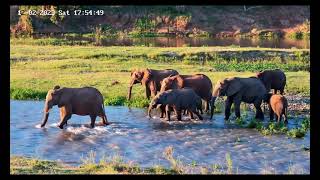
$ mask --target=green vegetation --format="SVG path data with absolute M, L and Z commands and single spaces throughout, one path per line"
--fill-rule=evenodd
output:
M 96 157 L 96 152 L 90 151 L 87 157 L 81 159 L 82 164 L 76 167 L 66 165 L 61 162 L 42 160 L 17 156 L 10 157 L 10 174 L 187 174 L 191 173 L 212 174 L 232 174 L 232 161 L 231 157 L 229 153 L 226 154 L 226 164 L 213 164 L 212 167 L 200 167 L 202 171 L 198 172 L 195 170 L 199 167 L 194 160 L 193 165 L 189 165 L 182 162 L 176 159 L 173 155 L 173 146 L 169 146 L 163 151 L 164 158 L 170 162 L 171 168 L 165 168 L 159 165 L 154 165 L 156 166 L 146 168 L 142 168 L 137 164 L 130 162 L 124 162 L 121 156 L 118 155 L 106 157 L 105 156 L 100 159 L 98 163 L 95 161 Z
M 310 120 L 309 118 L 305 118 L 301 123 L 300 127 L 295 127 L 289 130 L 287 126 L 282 122 L 279 123 L 275 122 L 269 122 L 266 126 L 260 121 L 253 119 L 247 124 L 246 123 L 242 123 L 241 126 L 244 127 L 249 128 L 253 128 L 257 129 L 260 133 L 266 136 L 268 135 L 279 134 L 285 134 L 289 137 L 296 138 L 301 138 L 305 136 L 309 130 L 310 128 Z
M 142 86 L 138 84 L 133 86 L 133 97 L 131 101 L 127 101 L 126 98 L 130 76 L 130 71 L 135 68 L 144 68 L 163 69 L 170 68 L 178 70 L 179 73 L 184 74 L 204 73 L 215 83 L 219 80 L 228 77 L 238 76 L 239 77 L 247 77 L 254 76 L 256 71 L 266 69 L 272 69 L 276 66 L 266 66 L 269 61 L 264 62 L 258 61 L 252 62 L 243 60 L 243 63 L 247 63 L 242 69 L 240 60 L 229 60 L 221 58 L 215 58 L 214 54 L 218 52 L 225 51 L 232 53 L 239 52 L 240 54 L 247 51 L 268 51 L 292 53 L 296 55 L 296 60 L 289 60 L 285 65 L 289 65 L 296 66 L 297 63 L 301 65 L 300 68 L 309 67 L 308 57 L 303 50 L 281 49 L 255 48 L 221 47 L 192 47 L 170 48 L 136 47 L 107 47 L 85 46 L 40 46 L 32 44 L 38 40 L 30 40 L 32 45 L 29 45 L 30 42 L 17 39 L 11 39 L 10 72 L 10 97 L 13 99 L 44 99 L 47 91 L 57 85 L 68 87 L 94 86 L 100 90 L 104 96 L 106 105 L 126 105 L 136 107 L 145 107 L 149 104 L 144 96 L 145 92 Z M 310 72 L 302 71 L 293 72 L 286 68 L 282 68 L 286 71 L 287 79 L 286 93 L 310 95 Z M 220 68 L 221 64 L 228 64 L 229 67 L 233 67 L 230 72 L 224 72 L 230 70 L 227 68 Z M 221 111 L 223 104 L 217 104 L 216 112 Z M 203 63 L 199 62 L 204 54 L 208 57 Z M 116 80 L 120 83 L 115 84 L 111 83 Z M 279 62 L 277 67 L 282 66 Z
M 92 151 L 88 153 L 87 157 L 81 159 L 82 163 L 78 166 L 73 166 L 67 165 L 61 162 L 44 160 L 41 160 L 33 158 L 29 158 L 18 156 L 10 156 L 10 174 L 172 174 L 170 175 L 179 174 L 238 174 L 238 168 L 234 172 L 233 161 L 229 152 L 225 154 L 225 163 L 216 163 L 210 166 L 199 166 L 194 160 L 190 165 L 182 162 L 176 159 L 173 154 L 174 152 L 172 145 L 165 148 L 163 154 L 164 158 L 169 161 L 171 168 L 166 168 L 159 165 L 155 165 L 151 167 L 143 168 L 138 164 L 131 162 L 125 162 L 122 157 L 118 155 L 112 156 L 104 156 L 96 163 L 96 153 Z M 292 174 L 297 173 L 291 166 L 288 169 L 288 173 Z

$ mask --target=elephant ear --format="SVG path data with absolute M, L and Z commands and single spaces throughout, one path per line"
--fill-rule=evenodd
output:
M 178 87 L 179 88 L 183 88 L 184 86 L 184 80 L 180 75 L 176 75 L 175 78 L 175 82 Z
M 143 85 L 146 85 L 150 80 L 152 76 L 151 70 L 149 69 L 147 69 L 143 71 L 143 77 L 141 81 Z
M 57 85 L 52 89 L 55 90 L 60 89 L 60 87 L 61 86 Z
M 57 95 L 58 99 L 58 104 L 57 104 L 60 109 L 63 105 L 64 106 L 70 102 L 72 95 L 72 94 L 69 90 L 69 92 L 65 90 L 67 89 L 63 88 L 55 91 L 55 95 Z
M 132 69 L 130 75 L 131 77 L 133 73 L 137 71 L 137 69 Z
M 238 78 L 231 78 L 233 79 L 228 79 L 224 82 L 226 83 L 228 87 L 227 86 L 226 94 L 227 96 L 231 96 L 238 92 L 242 88 L 242 84 L 240 82 Z

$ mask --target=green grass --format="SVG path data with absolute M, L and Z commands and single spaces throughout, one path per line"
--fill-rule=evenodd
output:
M 125 162 L 121 156 L 118 155 L 105 157 L 104 155 L 98 162 L 95 161 L 96 157 L 96 153 L 94 151 L 90 151 L 86 157 L 79 159 L 83 162 L 78 166 L 69 166 L 60 162 L 55 161 L 41 160 L 34 158 L 30 158 L 19 156 L 10 156 L 10 174 L 186 174 L 194 172 L 194 170 L 198 165 L 195 164 L 191 165 L 186 164 L 175 158 L 173 154 L 174 151 L 172 146 L 168 146 L 163 152 L 165 160 L 168 160 L 171 166 L 170 168 L 166 168 L 159 165 L 155 165 L 151 167 L 141 168 L 138 164 L 130 162 Z M 212 167 L 201 167 L 201 174 L 232 174 L 232 160 L 230 154 L 226 153 L 226 164 L 213 164 Z
M 140 68 L 163 69 L 170 68 L 175 69 L 181 74 L 185 74 L 204 73 L 211 79 L 214 84 L 219 80 L 228 77 L 249 77 L 255 75 L 256 70 L 280 67 L 289 65 L 304 67 L 309 66 L 305 59 L 305 51 L 288 49 L 283 50 L 279 49 L 257 48 L 221 47 L 192 47 L 170 48 L 144 47 L 107 47 L 85 46 L 52 46 L 24 45 L 11 43 L 10 60 L 10 95 L 11 99 L 36 99 L 34 100 L 45 99 L 47 91 L 57 85 L 64 87 L 74 87 L 93 86 L 100 90 L 104 96 L 106 105 L 122 105 L 136 107 L 147 107 L 148 101 L 145 97 L 145 90 L 140 84 L 134 85 L 132 93 L 133 93 L 131 101 L 127 101 L 126 99 L 130 77 L 130 71 L 135 68 Z M 273 64 L 269 61 L 263 62 L 258 61 L 252 62 L 241 62 L 237 60 L 227 60 L 222 58 L 212 59 L 203 64 L 198 62 L 199 56 L 206 53 L 208 57 L 217 52 L 241 52 L 250 50 L 255 51 L 281 51 L 295 54 L 301 59 L 293 60 L 286 64 L 282 64 L 275 60 L 279 65 Z M 310 95 L 310 73 L 305 71 L 290 71 L 290 68 L 284 68 L 287 78 L 287 82 L 286 93 Z M 228 68 L 218 68 L 223 64 L 227 64 Z M 112 85 L 112 81 L 118 81 L 118 84 Z M 169 56 L 167 52 L 173 52 Z M 215 109 L 218 113 L 219 108 Z
M 253 119 L 247 123 L 241 123 L 240 126 L 248 128 L 250 128 L 258 130 L 262 135 L 267 136 L 277 134 L 284 134 L 288 136 L 288 137 L 297 138 L 301 138 L 305 136 L 309 130 L 310 128 L 310 120 L 309 118 L 305 118 L 301 123 L 299 127 L 299 124 L 298 126 L 291 129 L 287 129 L 289 128 L 282 122 L 279 123 L 275 122 L 270 122 L 266 125 L 264 125 L 261 121 Z

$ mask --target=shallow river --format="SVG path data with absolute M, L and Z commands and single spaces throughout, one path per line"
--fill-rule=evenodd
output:
M 299 40 L 286 38 L 273 38 L 269 39 L 263 38 L 231 38 L 197 37 L 145 37 L 141 38 L 105 38 L 101 39 L 101 46 L 143 46 L 166 47 L 183 47 L 188 46 L 192 47 L 211 46 L 229 46 L 233 45 L 243 47 L 253 47 L 278 48 L 287 48 L 310 49 L 310 40 L 304 39 Z M 34 38 L 45 38 L 52 37 L 61 39 L 65 39 L 69 41 L 83 41 L 95 42 L 94 38 L 91 38 L 79 36 L 72 37 L 61 34 L 55 35 L 43 35 L 39 34 L 34 36 Z
M 73 115 L 65 129 L 61 130 L 55 126 L 59 119 L 59 110 L 55 106 L 51 111 L 48 122 L 45 128 L 39 128 L 44 102 L 40 101 L 20 101 L 10 100 L 10 149 L 11 155 L 20 155 L 52 160 L 59 160 L 72 165 L 80 165 L 82 157 L 86 157 L 90 151 L 96 152 L 97 161 L 104 156 L 121 155 L 126 162 L 132 161 L 143 167 L 158 165 L 169 167 L 170 165 L 163 155 L 164 149 L 171 145 L 174 150 L 174 157 L 187 164 L 194 162 L 198 165 L 209 166 L 216 164 L 225 165 L 226 153 L 230 153 L 234 169 L 239 173 L 263 173 L 267 170 L 277 173 L 288 173 L 289 169 L 298 169 L 304 173 L 310 173 L 310 151 L 304 151 L 302 147 L 310 147 L 310 137 L 309 133 L 305 138 L 301 139 L 288 138 L 283 135 L 263 136 L 255 130 L 242 128 L 238 128 L 234 125 L 225 123 L 223 119 L 223 114 L 215 114 L 213 120 L 208 120 L 207 115 L 203 121 L 189 121 L 185 116 L 184 121 L 166 123 L 155 116 L 151 119 L 147 118 L 145 109 L 122 107 L 106 106 L 107 120 L 113 123 L 107 127 L 97 126 L 93 129 L 87 127 L 90 121 L 88 116 L 81 116 Z M 100 121 L 98 117 L 96 123 Z

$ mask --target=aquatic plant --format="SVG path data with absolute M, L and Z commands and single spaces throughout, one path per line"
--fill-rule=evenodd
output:
M 233 165 L 230 153 L 226 153 L 225 157 L 226 159 L 227 168 L 227 172 L 228 174 L 232 174 L 233 166 Z
M 166 159 L 170 162 L 171 166 L 172 169 L 179 174 L 182 174 L 184 170 L 183 171 L 182 165 L 180 161 L 175 159 L 173 156 L 173 151 L 174 151 L 172 146 L 167 146 L 169 147 L 166 147 L 163 154 Z

